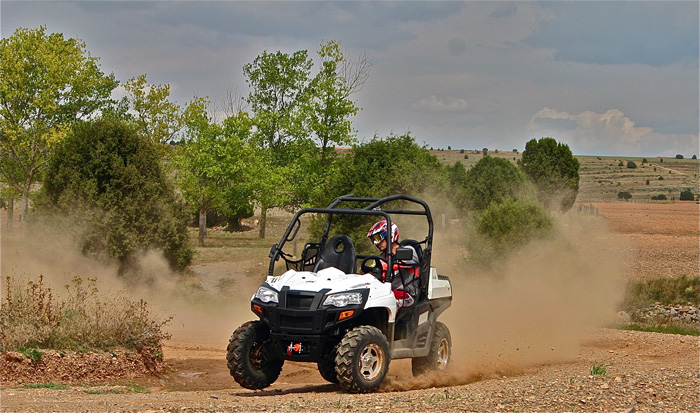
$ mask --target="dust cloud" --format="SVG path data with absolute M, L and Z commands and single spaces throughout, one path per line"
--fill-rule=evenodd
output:
M 452 306 L 439 318 L 451 331 L 453 366 L 448 373 L 390 381 L 385 388 L 389 390 L 403 390 L 471 383 L 482 379 L 512 374 L 531 366 L 576 360 L 581 342 L 592 329 L 614 325 L 625 287 L 621 276 L 631 263 L 624 240 L 607 229 L 601 218 L 571 213 L 555 219 L 557 230 L 554 239 L 531 243 L 519 251 L 496 263 L 488 270 L 470 265 L 461 223 L 454 221 L 443 231 L 436 230 L 432 261 L 439 273 L 450 277 L 453 289 Z
M 81 254 L 74 235 L 65 228 L 32 225 L 31 231 L 21 231 L 17 229 L 12 233 L 2 232 L 0 251 L 0 269 L 3 291 L 8 275 L 22 285 L 43 275 L 45 284 L 59 297 L 66 293 L 65 286 L 75 277 L 96 279 L 98 294 L 104 298 L 120 293 L 134 300 L 145 299 L 155 320 L 164 320 L 172 316 L 172 320 L 163 329 L 172 335 L 173 340 L 204 344 L 219 343 L 223 351 L 232 331 L 252 316 L 249 307 L 251 287 L 238 288 L 225 295 L 212 293 L 204 288 L 198 275 L 190 272 L 178 273 L 172 271 L 162 253 L 152 250 L 141 252 L 135 261 L 135 270 L 127 276 L 120 275 L 117 263 L 103 262 Z

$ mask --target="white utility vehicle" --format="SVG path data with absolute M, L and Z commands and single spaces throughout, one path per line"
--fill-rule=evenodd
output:
M 227 347 L 227 360 L 231 375 L 242 387 L 259 390 L 269 386 L 278 378 L 285 360 L 316 362 L 323 378 L 332 383 L 337 383 L 346 391 L 355 393 L 375 391 L 387 373 L 391 359 L 411 358 L 414 376 L 430 371 L 446 369 L 451 359 L 451 337 L 448 328 L 436 318 L 451 305 L 452 291 L 449 277 L 439 274 L 431 264 L 433 221 L 429 207 L 424 201 L 404 195 L 375 199 L 346 195 L 335 199 L 327 208 L 305 208 L 296 213 L 279 243 L 271 246 L 269 276 L 252 297 L 251 308 L 260 320 L 243 323 L 233 334 Z M 334 218 L 351 214 L 359 223 L 385 219 L 390 229 L 393 216 L 413 216 L 426 221 L 420 225 L 428 229 L 425 238 L 418 241 L 409 239 L 401 241 L 402 246 L 409 244 L 415 248 L 420 260 L 419 276 L 421 291 L 413 306 L 399 310 L 391 286 L 396 261 L 412 258 L 412 249 L 399 247 L 395 255 L 382 256 L 358 254 L 349 235 L 340 234 L 329 237 Z M 295 239 L 299 231 L 302 216 L 327 219 L 320 241 L 306 243 L 299 258 L 288 252 L 296 247 Z M 286 272 L 276 275 L 275 266 L 281 257 L 286 265 Z

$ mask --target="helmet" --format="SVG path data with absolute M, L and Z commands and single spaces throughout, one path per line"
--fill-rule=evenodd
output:
M 367 237 L 371 239 L 375 246 L 387 237 L 387 222 L 384 220 L 376 223 L 371 227 L 367 235 Z M 391 230 L 392 236 L 392 242 L 398 242 L 399 237 L 399 233 L 398 226 L 392 222 Z

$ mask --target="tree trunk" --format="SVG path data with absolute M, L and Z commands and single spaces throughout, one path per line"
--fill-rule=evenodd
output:
M 199 210 L 199 242 L 200 246 L 204 246 L 204 240 L 207 236 L 207 229 L 206 222 L 207 214 L 207 210 L 206 206 L 202 206 Z
M 7 215 L 7 221 L 6 226 L 7 232 L 11 233 L 13 231 L 14 209 L 14 199 L 10 199 L 8 202 Z
M 29 204 L 29 190 L 28 187 L 24 193 L 23 191 L 22 198 L 22 213 L 20 219 L 20 223 L 22 224 L 25 222 Z
M 267 213 L 267 207 L 265 206 L 261 206 L 261 215 L 259 233 L 259 238 L 264 240 L 265 236 L 266 221 Z

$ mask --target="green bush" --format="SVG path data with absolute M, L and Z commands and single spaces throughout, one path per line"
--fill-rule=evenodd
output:
M 480 211 L 485 209 L 493 202 L 499 203 L 508 198 L 518 198 L 532 194 L 532 189 L 523 172 L 509 161 L 502 158 L 484 157 L 465 173 L 463 184 L 457 190 L 464 189 L 464 204 L 457 203 L 459 207 L 463 207 L 467 209 Z
M 684 156 L 682 154 L 678 154 L 674 157 L 677 159 L 684 159 Z
M 643 158 L 642 161 L 642 163 L 648 163 L 648 162 L 647 158 Z
M 509 253 L 535 239 L 541 239 L 553 234 L 553 223 L 550 216 L 540 203 L 533 201 L 515 200 L 508 198 L 499 203 L 493 202 L 476 218 L 475 225 L 476 236 L 470 240 L 470 250 L 476 262 L 488 264 L 497 256 Z
M 637 166 L 635 162 L 631 160 L 629 160 L 626 165 L 626 167 L 632 169 L 637 168 Z
M 659 176 L 658 180 L 659 179 L 660 180 L 664 180 L 663 176 Z
M 623 161 L 619 161 L 618 165 L 619 167 L 623 167 L 625 165 Z
M 680 196 L 680 200 L 683 201 L 694 201 L 695 199 L 695 197 L 692 191 L 688 189 L 688 190 L 681 191 Z
M 654 200 L 667 200 L 667 198 L 665 194 L 658 194 L 660 195 L 652 196 L 651 199 Z
M 618 192 L 617 196 L 618 198 L 626 201 L 632 198 L 632 194 L 630 192 L 626 191 L 620 191 L 622 192 Z
M 173 269 L 184 269 L 193 258 L 186 227 L 188 218 L 185 206 L 176 199 L 174 191 L 161 166 L 161 159 L 154 145 L 138 135 L 133 126 L 111 119 L 78 124 L 57 147 L 49 160 L 46 177 L 34 211 L 37 222 L 47 222 L 74 233 L 81 250 L 84 254 L 106 260 L 117 260 L 121 274 L 134 268 L 136 256 L 146 250 L 161 250 Z

